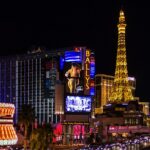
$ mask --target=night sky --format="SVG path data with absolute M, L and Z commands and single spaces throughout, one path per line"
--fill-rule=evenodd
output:
M 126 31 L 126 46 L 127 52 L 128 74 L 135 77 L 137 81 L 136 92 L 136 96 L 139 96 L 142 101 L 150 101 L 150 87 L 149 89 L 150 81 L 150 57 L 149 53 L 150 49 L 150 13 L 148 0 L 123 0 L 90 0 L 92 1 L 84 0 L 80 0 L 60 1 L 54 0 L 47 3 L 42 2 L 16 3 L 15 5 L 14 1 L 11 3 L 2 4 L 0 10 L 0 55 L 21 54 L 26 52 L 33 47 L 43 46 L 49 49 L 53 49 L 77 46 L 85 46 L 95 51 L 96 57 L 96 73 L 100 73 L 114 75 L 115 69 L 117 45 L 117 27 L 119 12 L 122 7 L 125 13 L 127 26 Z M 99 51 L 100 55 L 97 54 Z

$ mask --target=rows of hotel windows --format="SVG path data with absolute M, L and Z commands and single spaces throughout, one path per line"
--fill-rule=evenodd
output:
M 13 99 L 15 99 L 15 62 L 13 61 L 5 61 L 7 62 L 2 61 L 1 63 L 0 61 L 0 101 L 3 102 L 12 102 Z
M 28 59 L 20 61 L 10 59 L 11 60 L 1 60 L 0 65 L 0 101 L 3 102 L 11 102 L 16 104 L 17 106 L 16 107 L 18 112 L 18 114 L 21 109 L 22 104 L 27 103 L 31 104 L 35 107 L 37 118 L 42 121 L 44 120 L 47 122 L 56 120 L 56 116 L 54 114 L 54 88 L 56 77 L 56 71 L 50 71 L 51 75 L 49 76 L 53 77 L 49 79 L 51 82 L 51 88 L 45 88 L 46 80 L 45 60 L 40 58 L 36 59 Z
M 97 109 L 99 107 L 101 107 L 107 104 L 108 101 L 111 93 L 113 84 L 114 76 L 107 75 L 101 74 L 97 74 L 99 75 L 96 75 L 95 79 L 95 83 L 96 99 L 96 105 Z M 131 77 L 128 78 L 129 84 L 130 88 L 131 87 L 133 95 L 135 95 L 135 93 L 136 83 L 135 78 Z

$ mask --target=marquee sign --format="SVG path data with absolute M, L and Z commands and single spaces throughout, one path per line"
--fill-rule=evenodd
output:
M 89 94 L 90 86 L 90 50 L 86 50 L 85 52 L 85 56 L 84 71 L 84 76 L 85 74 L 84 79 L 84 94 L 87 94 L 85 95 Z

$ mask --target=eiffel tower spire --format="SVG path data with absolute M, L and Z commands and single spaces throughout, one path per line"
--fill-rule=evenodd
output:
M 123 10 L 121 10 L 120 13 L 119 18 L 119 22 L 117 28 L 118 26 L 118 45 L 117 52 L 116 65 L 115 74 L 114 83 L 112 88 L 112 92 L 109 99 L 109 102 L 114 102 L 118 103 L 127 102 L 131 100 L 133 100 L 132 90 L 131 89 L 128 82 L 128 71 L 127 66 L 126 53 L 125 36 L 126 25 L 125 18 Z

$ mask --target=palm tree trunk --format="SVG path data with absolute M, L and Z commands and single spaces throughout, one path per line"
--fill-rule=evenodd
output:
M 24 142 L 24 150 L 28 149 L 27 148 L 27 133 L 28 127 L 29 126 L 25 125 L 25 132 L 24 137 L 25 135 Z

